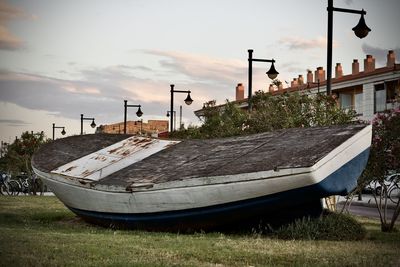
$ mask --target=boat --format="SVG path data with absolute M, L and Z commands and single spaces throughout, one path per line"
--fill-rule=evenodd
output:
M 356 187 L 358 178 L 367 164 L 371 142 L 372 125 L 354 123 L 349 125 L 287 129 L 243 136 L 198 140 L 170 140 L 120 134 L 97 134 L 72 136 L 56 140 L 43 145 L 32 157 L 32 166 L 34 171 L 66 207 L 86 221 L 109 227 L 171 231 L 188 231 L 224 229 L 231 226 L 305 216 L 318 216 L 322 210 L 321 198 L 335 195 L 346 195 Z

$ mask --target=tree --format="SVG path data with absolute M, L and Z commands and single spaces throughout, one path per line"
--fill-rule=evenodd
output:
M 275 79 L 271 82 L 270 86 L 272 86 L 278 90 L 279 88 L 282 84 L 282 83 L 279 79 Z
M 4 162 L 8 172 L 15 176 L 25 172 L 31 178 L 33 173 L 31 165 L 31 158 L 34 153 L 42 144 L 46 142 L 44 132 L 36 133 L 25 131 L 27 132 L 22 133 L 21 137 L 17 139 L 11 144 L 8 146 L 8 150 L 4 157 Z M 33 190 L 37 188 L 33 187 Z M 36 192 L 34 191 L 34 195 Z
M 369 159 L 367 166 L 359 182 L 358 190 L 360 190 L 372 181 L 379 184 L 382 190 L 378 196 L 375 191 L 372 191 L 379 214 L 380 214 L 381 226 L 382 231 L 388 232 L 393 231 L 395 222 L 400 214 L 400 202 L 398 198 L 392 218 L 387 218 L 386 213 L 390 189 L 384 181 L 385 177 L 392 173 L 400 173 L 400 107 L 377 114 L 372 122 L 373 130 L 373 136 Z
M 354 120 L 356 116 L 355 111 L 341 109 L 337 103 L 334 95 L 328 96 L 321 94 L 314 95 L 306 94 L 302 94 L 297 92 L 289 94 L 285 93 L 281 95 L 274 96 L 269 93 L 258 91 L 252 99 L 254 109 L 250 117 L 249 124 L 249 130 L 252 132 L 260 132 L 286 128 L 302 127 L 323 126 L 348 123 Z
M 252 111 L 243 110 L 236 104 L 227 100 L 225 105 L 217 106 L 214 100 L 205 104 L 203 109 L 204 115 L 204 122 L 202 126 L 198 127 L 193 127 L 187 130 L 175 132 L 170 136 L 181 138 L 208 138 L 223 137 L 263 132 L 286 128 L 301 127 L 323 126 L 348 123 L 354 120 L 356 116 L 354 111 L 341 109 L 337 104 L 335 97 L 321 94 L 314 95 L 295 93 L 290 94 L 274 95 L 269 92 L 258 91 L 252 98 Z
M 27 131 L 22 133 L 21 137 L 15 140 L 8 148 L 5 158 L 7 162 L 7 167 L 8 171 L 14 174 L 18 174 L 22 172 L 26 173 L 30 176 L 32 172 L 31 163 L 31 158 L 33 154 L 45 141 L 45 137 L 43 132 L 39 133 L 30 133 Z
M 204 114 L 204 124 L 200 127 L 190 127 L 186 130 L 177 131 L 172 133 L 170 137 L 179 138 L 208 138 L 223 137 L 239 135 L 243 134 L 245 125 L 248 117 L 246 111 L 242 110 L 235 104 L 227 100 L 225 106 L 216 106 L 215 100 L 205 103 L 203 108 Z

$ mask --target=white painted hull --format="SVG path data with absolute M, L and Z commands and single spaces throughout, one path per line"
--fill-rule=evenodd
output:
M 86 211 L 117 214 L 146 214 L 201 209 L 234 203 L 271 196 L 284 192 L 288 192 L 306 188 L 317 187 L 329 178 L 332 185 L 336 187 L 333 177 L 353 160 L 360 158 L 361 166 L 366 164 L 365 154 L 369 150 L 371 139 L 371 126 L 368 126 L 349 139 L 311 167 L 307 168 L 272 170 L 245 174 L 213 177 L 207 177 L 177 181 L 154 185 L 150 188 L 137 188 L 133 193 L 105 187 L 92 188 L 82 185 L 69 177 L 56 173 L 46 173 L 35 169 L 36 173 L 43 178 L 46 184 L 63 203 L 70 208 Z M 322 197 L 332 194 L 345 194 L 354 187 L 357 176 L 341 187 L 323 190 L 315 195 Z M 362 170 L 355 170 L 353 176 L 359 174 Z M 293 202 L 298 201 L 293 198 Z

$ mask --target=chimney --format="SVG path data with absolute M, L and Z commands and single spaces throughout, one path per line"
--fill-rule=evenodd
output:
M 278 90 L 283 90 L 283 84 L 281 82 L 278 87 Z
M 307 75 L 307 83 L 313 83 L 313 74 L 311 70 L 308 70 Z
M 339 78 L 343 76 L 343 70 L 341 64 L 342 63 L 337 63 L 335 69 L 335 78 Z
M 316 71 L 315 72 L 315 82 L 319 81 L 318 80 L 318 78 L 320 82 L 326 81 L 325 80 L 325 70 L 324 72 L 323 67 L 318 67 Z
M 243 100 L 244 98 L 244 89 L 245 89 L 242 83 L 238 83 L 238 85 L 236 87 L 236 101 Z
M 396 56 L 395 55 L 394 50 L 389 50 L 387 56 L 387 67 L 394 67 L 395 63 Z
M 353 59 L 352 68 L 352 75 L 355 75 L 359 73 L 359 63 L 357 59 Z
M 304 84 L 304 80 L 303 75 L 299 75 L 298 78 L 298 83 L 299 85 L 303 85 Z
M 273 84 L 270 84 L 269 87 L 269 92 L 274 92 L 274 88 Z
M 372 55 L 367 55 L 365 59 L 364 60 L 364 72 L 370 72 L 375 70 L 375 58 L 372 57 Z
M 297 78 L 293 78 L 293 81 L 291 81 L 291 87 L 297 87 L 298 85 L 298 79 Z

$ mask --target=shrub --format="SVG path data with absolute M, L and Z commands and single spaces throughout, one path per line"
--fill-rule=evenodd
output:
M 365 228 L 353 218 L 348 215 L 330 212 L 328 212 L 319 218 L 304 217 L 301 219 L 296 220 L 292 223 L 283 226 L 273 232 L 274 236 L 281 239 L 290 239 L 313 240 L 333 240 L 337 241 L 350 240 L 360 240 L 365 238 L 366 232 Z
M 193 127 L 190 129 L 177 131 L 170 134 L 171 138 L 198 138 L 202 139 L 243 135 L 270 131 L 281 129 L 300 127 L 326 126 L 350 123 L 355 119 L 356 115 L 354 111 L 341 109 L 337 103 L 337 99 L 333 96 L 328 96 L 321 94 L 313 95 L 296 93 L 277 95 L 273 95 L 270 93 L 259 91 L 251 98 L 253 108 L 251 112 L 246 109 L 241 108 L 236 102 L 230 102 L 227 100 L 225 104 L 217 106 L 215 100 L 204 104 L 202 111 L 203 124 L 199 127 Z

